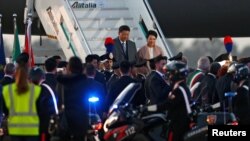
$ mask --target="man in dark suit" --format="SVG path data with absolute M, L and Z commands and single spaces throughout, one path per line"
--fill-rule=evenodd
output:
M 131 69 L 130 63 L 127 61 L 122 61 L 120 64 L 120 69 L 121 75 L 120 79 L 113 83 L 111 85 L 110 91 L 109 91 L 107 96 L 106 99 L 106 104 L 108 107 L 111 106 L 111 105 L 117 97 L 124 89 L 125 88 L 131 83 L 136 82 L 130 75 Z
M 145 111 L 158 112 L 162 112 L 168 110 L 168 118 L 170 121 L 168 128 L 168 139 L 166 140 L 173 141 L 183 141 L 185 133 L 190 129 L 189 124 L 190 126 L 190 114 L 192 113 L 190 105 L 191 96 L 190 91 L 186 84 L 185 80 L 187 76 L 188 72 L 188 70 L 185 64 L 181 62 L 172 62 L 166 66 L 167 70 L 166 69 L 169 81 L 174 87 L 171 91 L 171 92 L 167 97 L 162 99 L 163 101 L 159 103 L 152 105 L 148 106 Z
M 64 134 L 65 138 L 63 140 L 67 141 L 72 140 L 76 141 L 80 141 L 84 140 L 84 138 L 87 132 L 88 128 L 88 121 L 89 123 L 88 116 L 88 89 L 87 85 L 86 76 L 81 72 L 83 72 L 83 68 L 81 59 L 77 57 L 71 57 L 69 61 L 67 69 L 68 69 L 67 73 L 69 74 L 65 75 L 62 75 L 57 77 L 58 83 L 62 84 L 64 92 L 62 96 L 64 96 L 65 114 L 65 118 L 67 122 L 67 133 Z
M 13 83 L 15 80 L 14 81 L 15 66 L 13 63 L 9 63 L 5 65 L 4 72 L 5 74 L 3 78 L 0 82 L 0 83 L 2 86 Z
M 56 60 L 57 66 L 59 65 L 59 64 L 62 60 L 61 56 L 57 55 L 54 55 L 52 58 Z
M 150 66 L 152 70 L 151 72 L 147 77 L 145 81 L 145 89 L 146 97 L 149 97 L 150 103 L 151 104 L 157 104 L 162 102 L 166 99 L 168 95 L 171 90 L 170 86 L 166 83 L 164 75 L 163 67 L 167 62 L 167 57 L 163 56 L 157 56 L 157 57 L 150 60 Z
M 194 100 L 201 104 L 203 106 L 205 106 L 213 104 L 219 102 L 219 98 L 216 90 L 217 76 L 218 72 L 221 67 L 219 63 L 215 62 L 211 64 L 210 68 L 209 73 L 206 74 L 202 80 L 199 86 L 196 90 L 195 93 L 197 93 L 196 97 L 194 97 Z
M 57 81 L 56 79 L 57 63 L 55 59 L 53 58 L 48 58 L 45 62 L 45 68 L 46 72 L 45 77 L 45 82 L 43 82 L 47 84 L 55 91 L 56 89 Z
M 114 45 L 113 54 L 116 61 L 120 63 L 121 62 L 125 60 L 129 61 L 130 62 L 136 61 L 136 54 L 137 52 L 135 43 L 133 41 L 129 40 L 130 28 L 126 25 L 121 25 L 119 29 L 119 33 L 118 37 L 114 39 Z
M 91 64 L 95 67 L 96 71 L 95 80 L 103 84 L 106 90 L 106 84 L 105 77 L 103 73 L 99 72 L 98 68 L 99 70 L 99 68 L 100 57 L 99 56 L 95 54 L 90 54 L 92 55 L 88 55 L 85 59 L 86 64 Z

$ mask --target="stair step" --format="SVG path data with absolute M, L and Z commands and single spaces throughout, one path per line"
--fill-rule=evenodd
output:
M 38 50 L 34 49 L 34 54 L 37 56 L 48 56 L 49 57 L 60 54 L 64 54 L 63 53 L 62 49 L 52 50 Z
M 79 25 L 80 23 L 81 28 L 98 28 L 105 27 L 109 28 L 111 27 L 118 28 L 122 25 L 127 25 L 131 27 L 134 27 L 135 25 L 134 20 L 133 22 L 133 18 L 129 17 L 125 18 L 86 18 L 78 19 L 79 21 Z
M 107 36 L 105 37 L 94 37 L 92 38 L 86 37 L 89 42 L 99 42 L 98 45 L 101 41 L 103 44 L 106 38 L 107 37 L 112 37 L 112 36 Z M 136 42 L 137 41 L 142 41 L 143 39 L 144 38 L 140 37 L 131 36 L 130 39 L 131 40 Z M 113 37 L 114 38 L 118 37 L 117 36 L 113 36 Z
M 97 28 L 93 27 L 88 27 L 90 28 L 82 28 L 83 31 L 118 31 L 119 29 L 119 27 L 101 27 Z M 130 30 L 138 30 L 138 28 L 136 27 L 131 27 L 130 25 Z
M 101 38 L 105 37 L 104 38 L 109 36 L 110 37 L 116 37 L 118 34 L 118 29 L 114 30 L 116 29 L 112 30 L 92 30 L 94 29 L 90 30 L 86 29 L 87 30 L 83 30 L 84 35 L 88 38 Z M 138 29 L 131 29 L 130 36 L 133 37 L 137 37 L 139 36 Z
M 106 53 L 104 52 L 106 51 L 102 51 L 96 50 L 97 51 L 92 51 L 94 55 L 95 54 L 96 54 L 100 56 Z
M 106 37 L 102 37 L 104 38 L 87 38 L 88 41 L 90 45 L 93 45 L 93 47 L 96 46 L 104 46 L 104 44 Z M 143 41 L 143 38 L 141 37 L 130 37 L 130 40 L 137 42 L 139 41 Z M 116 36 L 114 37 L 112 38 L 114 38 L 118 37 Z
M 126 17 L 131 14 L 129 12 L 128 10 L 123 10 L 121 11 L 74 11 L 74 12 L 76 16 L 76 18 L 93 18 L 91 17 L 100 18 L 119 18 Z
M 131 17 L 97 17 L 93 18 L 78 18 L 79 21 L 88 21 L 89 20 L 94 21 L 109 20 L 117 20 L 115 21 L 120 20 L 131 20 L 132 22 L 133 18 Z

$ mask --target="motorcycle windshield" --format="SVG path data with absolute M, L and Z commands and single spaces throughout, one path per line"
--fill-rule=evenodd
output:
M 109 113 L 111 113 L 114 109 L 119 108 L 117 107 L 125 104 L 128 104 L 133 100 L 134 96 L 141 87 L 141 84 L 139 83 L 130 83 L 118 96 L 115 100 L 111 106 L 109 110 Z

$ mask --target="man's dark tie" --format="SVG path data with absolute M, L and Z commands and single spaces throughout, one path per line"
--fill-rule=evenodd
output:
M 122 44 L 123 50 L 126 56 L 126 45 L 124 41 Z

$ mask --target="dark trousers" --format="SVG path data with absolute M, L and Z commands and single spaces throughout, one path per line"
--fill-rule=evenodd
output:
M 169 129 L 168 141 L 182 141 L 184 140 L 184 136 L 185 134 L 189 129 L 189 124 L 187 121 L 186 123 L 183 121 L 176 121 L 179 123 L 172 125 L 174 124 L 170 124 Z
M 11 137 L 11 141 L 39 141 L 39 136 L 9 136 Z

